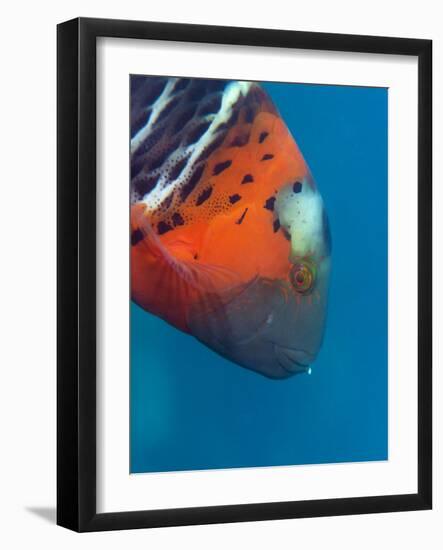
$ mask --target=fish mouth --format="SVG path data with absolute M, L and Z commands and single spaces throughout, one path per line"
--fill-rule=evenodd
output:
M 310 364 L 314 361 L 315 357 L 307 351 L 291 348 L 283 347 L 276 344 L 274 346 L 274 351 L 277 361 L 282 369 L 290 374 L 310 373 Z

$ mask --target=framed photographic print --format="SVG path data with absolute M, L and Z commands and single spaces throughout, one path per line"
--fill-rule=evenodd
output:
M 430 509 L 432 504 L 431 247 L 431 107 L 432 43 L 425 40 L 79 18 L 58 25 L 58 524 L 79 531 L 88 531 Z

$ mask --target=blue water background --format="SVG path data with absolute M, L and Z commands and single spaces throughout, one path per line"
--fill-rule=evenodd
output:
M 333 249 L 329 310 L 324 344 L 310 375 L 300 375 L 284 380 L 270 380 L 223 359 L 191 337 L 131 304 L 131 371 L 130 472 L 145 472 L 383 460 L 388 458 L 387 400 L 387 89 L 372 88 L 264 83 L 309 164 L 324 199 L 330 220 Z

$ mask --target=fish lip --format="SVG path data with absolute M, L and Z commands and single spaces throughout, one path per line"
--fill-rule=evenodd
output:
M 281 368 L 287 373 L 291 375 L 298 374 L 307 373 L 310 371 L 310 367 L 308 365 L 304 365 L 300 363 L 294 362 L 293 365 L 297 367 L 296 368 L 290 369 L 285 366 L 277 359 L 278 362 Z
M 290 374 L 307 373 L 310 371 L 310 364 L 314 361 L 315 357 L 305 350 L 285 347 L 274 344 L 274 352 L 278 363 L 283 370 Z

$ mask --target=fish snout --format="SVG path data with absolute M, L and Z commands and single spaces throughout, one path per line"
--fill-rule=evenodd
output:
M 315 359 L 315 355 L 312 354 L 303 350 L 288 348 L 277 345 L 274 345 L 275 358 L 281 367 L 290 374 L 295 374 L 306 373 L 310 374 L 311 370 L 310 365 Z
M 258 278 L 241 293 L 228 302 L 219 299 L 210 312 L 199 307 L 194 308 L 189 318 L 190 332 L 198 339 L 221 355 L 237 364 L 270 378 L 279 379 L 310 371 L 310 365 L 315 359 L 321 344 L 324 322 L 325 304 L 320 302 L 313 305 L 309 297 L 301 297 L 299 301 L 294 296 L 288 297 L 288 289 L 279 281 L 272 281 Z

